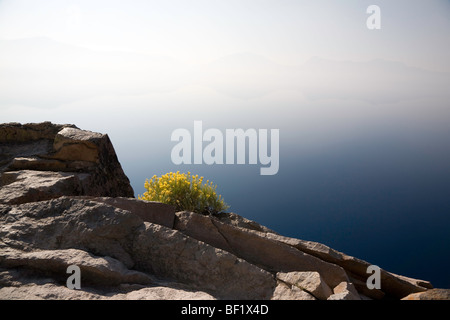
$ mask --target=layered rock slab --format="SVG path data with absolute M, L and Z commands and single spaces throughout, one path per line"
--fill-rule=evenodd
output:
M 272 295 L 276 283 L 272 274 L 224 250 L 212 246 L 187 236 L 176 230 L 172 230 L 162 226 L 145 222 L 145 227 L 136 238 L 133 250 L 137 269 L 179 281 L 183 283 L 189 283 L 208 292 L 215 292 L 218 297 L 224 299 L 269 299 Z
M 371 263 L 345 254 L 320 243 L 293 238 L 285 237 L 277 234 L 269 233 L 265 233 L 264 236 L 270 239 L 284 243 L 327 262 L 340 266 L 346 270 L 350 280 L 361 293 L 369 297 L 376 299 L 384 298 L 387 293 L 387 298 L 399 299 L 411 293 L 422 292 L 433 288 L 432 284 L 428 281 L 406 277 L 389 272 L 380 268 L 380 279 L 382 290 L 373 289 L 369 290 L 366 285 L 367 278 L 371 275 L 366 272 Z
M 21 125 L 14 123 L 0 124 L 0 203 L 13 204 L 46 200 L 64 195 L 82 195 L 116 197 L 134 197 L 134 193 L 128 179 L 123 171 L 108 135 L 79 129 L 73 125 L 58 125 L 47 122 L 42 123 Z
M 152 284 L 152 278 L 148 275 L 141 272 L 130 270 L 120 261 L 109 256 L 99 257 L 82 250 L 78 249 L 46 250 L 27 252 L 20 251 L 20 250 L 7 249 L 2 251 L 2 255 L 0 258 L 0 265 L 9 268 L 24 268 L 36 271 L 43 274 L 48 274 L 61 275 L 61 279 L 65 279 L 67 275 L 66 271 L 69 266 L 74 265 L 78 266 L 83 277 L 83 283 L 92 283 L 102 285 L 116 286 L 123 283 L 148 284 Z
M 229 225 L 211 217 L 201 215 L 191 212 L 178 212 L 176 217 L 175 228 L 192 237 L 228 251 L 256 265 L 262 266 L 263 268 L 274 272 L 307 271 L 318 271 L 331 286 L 333 287 L 344 281 L 349 281 L 344 269 L 336 265 L 321 260 L 313 256 L 296 249 L 279 241 L 274 241 L 266 237 L 258 231 Z
M 197 290 L 192 290 L 188 287 L 175 283 L 154 279 L 151 285 L 132 284 L 126 283 L 115 286 L 99 286 L 91 282 L 90 285 L 86 285 L 82 278 L 81 283 L 81 290 L 72 290 L 67 288 L 62 281 L 54 280 L 55 274 L 47 277 L 32 273 L 28 270 L 20 269 L 4 269 L 0 268 L 0 299 L 5 300 L 166 300 L 170 299 L 181 300 L 213 300 L 216 298 L 205 292 Z
M 117 281 L 142 284 L 149 280 L 150 275 L 187 285 L 194 290 L 209 293 L 216 297 L 227 299 L 270 299 L 277 282 L 272 274 L 239 258 L 228 252 L 211 246 L 165 226 L 143 221 L 140 217 L 127 210 L 117 208 L 102 202 L 66 197 L 61 198 L 12 206 L 3 205 L 0 209 L 0 268 L 24 268 L 31 269 L 38 273 L 55 274 L 59 277 L 66 276 L 63 269 L 69 263 L 79 262 L 87 277 L 92 279 L 95 270 L 105 273 L 104 277 L 115 272 L 116 280 L 109 281 L 109 285 L 117 285 Z M 92 268 L 91 264 L 99 261 L 106 265 L 102 268 Z
M 314 297 L 320 300 L 326 300 L 332 295 L 332 291 L 329 286 L 325 282 L 319 273 L 311 271 L 309 272 L 292 272 L 286 273 L 280 272 L 276 275 L 278 279 L 287 284 L 297 287 L 313 296 Z
M 381 284 L 382 290 L 367 288 L 366 281 L 369 276 L 367 269 L 370 263 L 342 253 L 320 243 L 281 236 L 269 230 L 264 230 L 259 227 L 253 228 L 251 223 L 239 226 L 225 223 L 218 217 L 201 215 L 190 212 L 176 212 L 175 228 L 190 236 L 233 253 L 246 260 L 273 272 L 312 271 L 317 271 L 330 288 L 334 288 L 343 282 L 353 289 L 348 292 L 338 292 L 332 299 L 360 299 L 360 295 L 374 299 L 399 299 L 409 294 L 429 290 L 433 286 L 427 281 L 410 278 L 394 274 L 381 269 Z M 357 289 L 358 294 L 354 294 Z

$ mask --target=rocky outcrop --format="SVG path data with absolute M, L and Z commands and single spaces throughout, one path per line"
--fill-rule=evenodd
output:
M 0 299 L 241 299 L 340 300 L 422 298 L 433 292 L 431 283 L 381 271 L 381 289 L 369 290 L 365 284 L 369 263 L 344 254 L 319 243 L 284 237 L 261 225 L 232 213 L 225 213 L 207 216 L 191 212 L 175 212 L 173 207 L 160 203 L 143 201 L 132 198 L 132 190 L 122 170 L 107 136 L 80 130 L 74 126 L 45 123 L 24 125 L 12 124 L 0 126 L 1 155 L 0 222 Z M 73 290 L 66 287 L 67 269 L 71 265 L 79 266 L 81 274 L 81 290 Z
M 318 271 L 327 282 L 333 287 L 344 281 L 349 281 L 344 269 L 337 265 L 329 263 L 314 256 L 299 250 L 294 247 L 279 241 L 268 238 L 265 232 L 240 227 L 232 226 L 217 219 L 189 212 L 178 212 L 175 227 L 190 236 L 233 253 L 238 256 L 256 265 L 262 266 L 263 268 L 274 272 L 305 271 L 310 271 L 314 270 Z
M 91 284 L 93 279 L 96 285 L 116 285 L 121 283 L 138 284 L 150 284 L 150 275 L 190 285 L 194 289 L 210 292 L 219 298 L 266 299 L 270 298 L 276 282 L 272 274 L 239 258 L 224 250 L 216 248 L 183 234 L 179 231 L 154 223 L 144 221 L 132 212 L 117 208 L 100 201 L 62 197 L 57 199 L 10 206 L 3 205 L 0 221 L 0 267 L 9 269 L 13 267 L 27 269 L 39 274 L 54 274 L 66 278 L 65 269 L 71 264 L 77 264 L 87 285 Z
M 259 227 L 254 227 L 250 224 L 248 228 L 243 225 L 239 227 L 226 223 L 228 219 L 222 219 L 220 215 L 216 217 L 209 217 L 190 212 L 176 212 L 175 228 L 180 230 L 189 235 L 212 245 L 229 251 L 244 259 L 271 271 L 281 272 L 300 271 L 318 271 L 331 288 L 339 285 L 343 282 L 352 284 L 363 295 L 373 299 L 392 298 L 397 299 L 405 296 L 412 292 L 420 292 L 433 287 L 429 282 L 396 275 L 381 269 L 381 281 L 383 290 L 373 289 L 369 290 L 365 284 L 368 277 L 367 269 L 371 264 L 367 262 L 347 255 L 319 243 L 281 236 L 269 230 L 263 230 Z
M 47 122 L 42 123 L 21 125 L 14 123 L 0 125 L 0 203 L 13 204 L 52 199 L 64 195 L 83 195 L 117 197 L 134 197 L 134 193 L 128 179 L 122 169 L 108 135 L 82 130 L 73 125 L 57 125 Z

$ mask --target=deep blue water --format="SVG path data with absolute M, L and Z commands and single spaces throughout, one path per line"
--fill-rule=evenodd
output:
M 122 160 L 124 168 L 131 181 L 137 195 L 144 192 L 143 186 L 145 178 L 171 171 L 192 172 L 206 177 L 218 185 L 218 191 L 231 206 L 230 210 L 264 225 L 283 235 L 323 243 L 335 249 L 377 265 L 394 273 L 430 281 L 436 287 L 450 288 L 449 270 L 450 266 L 450 147 L 448 139 L 450 132 L 443 130 L 430 134 L 415 132 L 415 137 L 387 131 L 372 137 L 356 138 L 352 141 L 314 153 L 305 154 L 292 143 L 280 143 L 280 170 L 276 176 L 259 176 L 259 165 L 187 165 L 175 166 L 166 159 L 149 156 L 145 165 L 132 164 Z M 169 155 L 168 150 L 160 150 L 161 154 Z M 421 143 L 417 143 L 419 137 L 423 138 Z

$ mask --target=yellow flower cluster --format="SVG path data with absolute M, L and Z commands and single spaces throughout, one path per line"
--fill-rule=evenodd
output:
M 147 179 L 144 186 L 147 191 L 141 196 L 137 197 L 142 200 L 155 201 L 174 205 L 177 211 L 183 210 L 192 211 L 205 214 L 220 212 L 230 207 L 223 201 L 221 196 L 216 194 L 216 186 L 208 180 L 203 184 L 204 178 L 197 175 L 191 175 L 190 171 L 187 174 L 177 171 L 176 173 L 170 172 L 160 177 L 155 175 L 149 180 Z

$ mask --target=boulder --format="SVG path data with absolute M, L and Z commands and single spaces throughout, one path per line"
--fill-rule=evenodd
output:
M 82 161 L 96 163 L 100 162 L 100 158 L 99 147 L 103 144 L 108 142 L 104 141 L 105 137 L 103 134 L 77 129 L 78 128 L 65 127 L 56 134 L 53 143 L 53 153 L 47 156 L 49 158 L 65 161 Z
M 14 123 L 0 125 L 0 203 L 16 204 L 56 198 L 65 195 L 80 195 L 118 197 L 134 197 L 134 192 L 118 160 L 113 147 L 107 135 L 79 129 L 73 125 L 58 125 L 47 122 L 42 123 L 21 125 Z
M 333 290 L 333 294 L 329 296 L 327 300 L 361 300 L 361 298 L 355 287 L 352 283 L 344 282 L 343 282 L 336 286 Z
M 280 272 L 276 274 L 276 278 L 289 285 L 297 287 L 313 296 L 314 297 L 319 300 L 326 300 L 332 293 L 330 287 L 325 283 L 323 279 L 318 272 L 290 272 L 286 273 Z
M 297 286 L 288 284 L 282 281 L 278 281 L 272 297 L 271 296 L 271 300 L 317 300 L 314 296 L 305 291 L 298 287 Z

